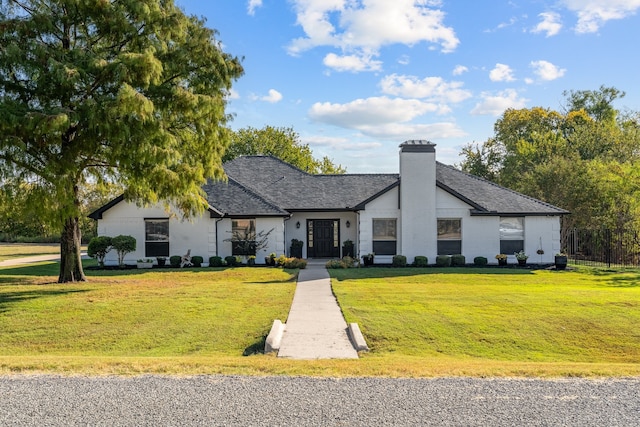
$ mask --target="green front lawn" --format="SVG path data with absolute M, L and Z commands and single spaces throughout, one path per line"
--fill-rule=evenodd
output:
M 0 261 L 16 258 L 18 258 L 39 255 L 60 254 L 60 248 L 59 244 L 26 244 L 4 243 L 0 243 Z
M 534 271 L 513 269 L 371 269 L 332 270 L 334 290 L 348 322 L 358 322 L 372 350 L 370 357 L 383 358 L 403 355 L 428 359 L 446 357 L 461 360 L 478 360 L 516 362 L 620 363 L 640 363 L 640 276 L 639 272 L 609 273 L 586 270 L 579 272 Z

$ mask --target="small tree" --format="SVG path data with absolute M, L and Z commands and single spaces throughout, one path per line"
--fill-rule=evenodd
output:
M 101 268 L 104 267 L 104 260 L 107 254 L 112 248 L 112 238 L 108 236 L 99 236 L 91 239 L 89 243 L 87 252 L 90 257 L 97 259 Z
M 118 263 L 120 267 L 124 266 L 124 259 L 125 255 L 136 250 L 136 240 L 134 237 L 126 235 L 120 235 L 112 238 L 112 244 L 113 248 L 117 251 L 118 257 Z
M 263 230 L 258 233 L 251 231 L 232 231 L 232 237 L 223 241 L 227 242 L 231 242 L 235 247 L 238 252 L 244 255 L 255 255 L 259 251 L 267 247 L 268 243 L 268 238 L 274 229 L 273 228 L 267 232 Z

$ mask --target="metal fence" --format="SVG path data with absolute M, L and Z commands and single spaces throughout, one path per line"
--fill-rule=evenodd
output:
M 562 247 L 566 252 L 570 261 L 577 264 L 597 266 L 623 266 L 640 267 L 640 234 L 636 231 L 616 231 L 608 229 L 590 230 L 580 229 L 563 230 L 561 237 Z

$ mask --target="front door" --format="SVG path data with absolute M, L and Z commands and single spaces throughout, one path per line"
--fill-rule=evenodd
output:
M 308 257 L 315 257 L 319 258 L 326 257 L 340 257 L 339 238 L 339 220 L 307 220 L 308 240 L 308 246 L 307 251 Z

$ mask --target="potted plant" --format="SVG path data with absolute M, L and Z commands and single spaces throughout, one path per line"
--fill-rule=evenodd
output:
M 265 264 L 268 266 L 273 266 L 275 265 L 276 253 L 272 253 L 274 252 L 270 253 L 268 257 L 265 257 Z
M 157 256 L 159 257 L 156 257 L 157 265 L 160 266 L 165 266 L 166 264 L 166 257 L 161 256 Z
M 518 252 L 516 252 L 514 253 L 515 257 L 517 260 L 519 265 L 523 266 L 526 265 L 526 262 L 529 256 L 522 250 Z
M 494 258 L 498 260 L 498 265 L 501 266 L 506 266 L 507 264 L 507 255 L 505 254 L 497 254 Z
M 362 256 L 363 262 L 365 266 L 370 266 L 374 264 L 374 258 L 375 254 L 373 253 L 367 253 L 369 254 L 365 255 Z
M 555 256 L 555 266 L 556 270 L 563 270 L 567 267 L 568 258 L 566 253 L 560 252 L 562 253 L 557 253 Z
M 354 255 L 354 245 L 353 241 L 348 239 L 343 242 L 342 253 L 342 257 L 346 256 L 353 257 Z
M 298 258 L 302 258 L 302 255 L 303 241 L 296 239 L 292 239 L 291 241 L 290 252 L 290 256 L 293 257 Z
M 256 265 L 255 264 L 256 256 L 254 255 L 250 255 L 247 259 L 247 265 L 252 266 Z
M 147 259 L 138 259 L 136 264 L 138 269 L 151 269 L 153 265 L 154 261 L 154 260 L 150 258 L 145 258 Z

